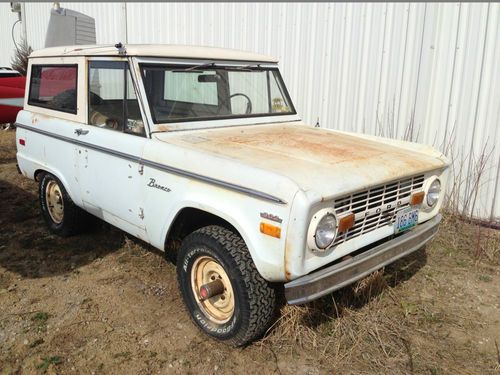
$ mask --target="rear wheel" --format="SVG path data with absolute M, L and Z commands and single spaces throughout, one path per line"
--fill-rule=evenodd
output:
M 276 304 L 275 290 L 260 276 L 241 237 L 228 229 L 218 226 L 208 226 L 194 232 L 185 238 L 178 255 L 177 264 L 177 272 L 179 284 L 184 301 L 194 322 L 203 332 L 216 339 L 235 346 L 240 346 L 256 339 L 263 335 L 272 322 Z
M 54 233 L 63 236 L 69 236 L 80 232 L 87 228 L 90 215 L 74 204 L 63 185 L 56 177 L 49 173 L 46 173 L 39 177 L 39 199 L 43 217 L 49 228 Z

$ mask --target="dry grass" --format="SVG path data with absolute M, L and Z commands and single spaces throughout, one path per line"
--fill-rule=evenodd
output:
M 465 218 L 477 218 L 482 217 L 492 209 L 488 206 L 478 207 L 481 202 L 478 198 L 490 186 L 492 181 L 488 180 L 488 174 L 494 179 L 498 168 L 498 160 L 493 159 L 496 143 L 491 144 L 488 140 L 481 146 L 475 145 L 476 149 L 463 146 L 468 142 L 460 144 L 457 135 L 456 123 L 446 129 L 441 142 L 436 129 L 433 146 L 439 150 L 448 157 L 451 163 L 450 168 L 450 174 L 446 192 L 445 209 L 454 215 L 459 215 Z M 415 142 L 419 139 L 421 127 L 415 123 L 413 110 L 410 120 L 402 130 L 402 134 L 398 132 L 398 127 L 396 123 L 395 104 L 395 97 L 387 109 L 386 115 L 381 119 L 377 113 L 377 117 L 375 133 L 379 136 Z M 486 219 L 486 224 L 500 227 L 499 217 L 490 217 Z M 367 132 L 364 125 L 363 132 Z
M 500 338 L 500 325 L 498 321 L 498 301 L 493 301 L 500 291 L 498 280 L 499 268 L 500 232 L 471 224 L 455 216 L 446 216 L 439 233 L 431 249 L 419 251 L 412 256 L 375 273 L 354 285 L 305 306 L 286 306 L 282 308 L 281 317 L 261 344 L 273 347 L 275 351 L 297 355 L 305 350 L 317 352 L 324 368 L 349 369 L 347 373 L 416 373 L 443 374 L 447 373 L 474 374 L 497 373 L 500 365 L 495 344 Z M 467 305 L 477 298 L 486 305 L 488 311 L 497 313 L 495 326 L 490 326 Z M 462 289 L 461 283 L 469 283 L 465 294 L 470 298 L 462 303 L 449 292 Z M 479 350 L 485 339 L 475 339 L 476 335 L 489 335 L 490 354 L 486 355 Z M 492 287 L 492 299 L 488 304 L 482 297 L 485 289 L 477 290 L 487 282 Z M 433 257 L 427 259 L 429 251 Z

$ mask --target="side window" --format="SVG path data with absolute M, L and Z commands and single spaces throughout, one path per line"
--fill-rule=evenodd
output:
M 271 113 L 289 113 L 292 109 L 288 104 L 285 99 L 287 97 L 284 92 L 283 88 L 280 83 L 277 77 L 277 72 L 267 72 L 268 76 L 269 84 L 269 89 L 271 100 Z
M 29 91 L 28 104 L 58 111 L 75 114 L 77 113 L 77 65 L 36 65 L 32 65 Z
M 143 123 L 137 98 L 135 94 L 134 88 L 127 62 L 107 61 L 91 61 L 89 67 L 89 124 L 96 126 L 138 135 L 145 135 L 144 123 Z

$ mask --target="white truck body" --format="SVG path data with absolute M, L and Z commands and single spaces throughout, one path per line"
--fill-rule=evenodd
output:
M 75 204 L 115 226 L 163 250 L 171 228 L 180 212 L 189 207 L 212 214 L 233 226 L 244 240 L 257 269 L 264 279 L 274 282 L 288 282 L 309 274 L 366 246 L 394 235 L 394 214 L 409 205 L 410 193 L 387 203 L 383 200 L 355 214 L 355 224 L 360 223 L 358 233 L 337 237 L 338 243 L 324 252 L 311 248 L 311 220 L 316 213 L 325 209 L 333 210 L 345 199 L 381 186 L 384 192 L 396 184 L 398 189 L 402 188 L 401 181 L 409 181 L 411 192 L 426 192 L 431 182 L 437 178 L 445 185 L 448 161 L 441 153 L 429 147 L 407 142 L 316 128 L 303 124 L 296 113 L 246 118 L 155 123 L 147 99 L 140 64 L 171 64 L 188 66 L 213 61 L 217 64 L 238 67 L 256 63 L 263 67 L 277 68 L 277 61 L 269 57 L 236 51 L 182 46 L 127 46 L 125 52 L 112 46 L 102 47 L 77 46 L 52 48 L 36 52 L 30 58 L 28 78 L 35 64 L 77 64 L 77 109 L 75 113 L 67 113 L 30 104 L 26 94 L 24 106 L 17 119 L 18 165 L 23 175 L 33 179 L 41 171 L 50 172 L 62 182 Z M 89 84 L 88 67 L 90 61 L 123 61 L 129 65 L 145 129 L 144 137 L 112 131 L 89 124 L 88 96 Z M 437 216 L 442 202 L 442 196 L 435 206 L 427 207 L 425 201 L 419 206 L 418 223 L 422 224 Z M 280 228 L 279 239 L 259 231 L 261 223 L 266 223 Z M 377 225 L 369 226 L 365 218 L 377 215 Z M 29 79 L 26 92 L 30 90 Z

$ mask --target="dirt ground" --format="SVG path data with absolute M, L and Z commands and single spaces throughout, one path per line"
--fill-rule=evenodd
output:
M 105 374 L 191 373 L 218 374 L 383 374 L 500 374 L 500 231 L 472 225 L 447 215 L 438 236 L 431 245 L 356 284 L 306 306 L 282 308 L 281 316 L 265 338 L 245 348 L 234 349 L 208 339 L 195 328 L 184 309 L 176 284 L 175 267 L 159 252 L 104 223 L 88 234 L 65 239 L 58 238 L 48 232 L 39 213 L 36 183 L 19 176 L 15 166 L 15 136 L 13 131 L 1 131 L 0 137 L 0 374 L 60 373 Z

